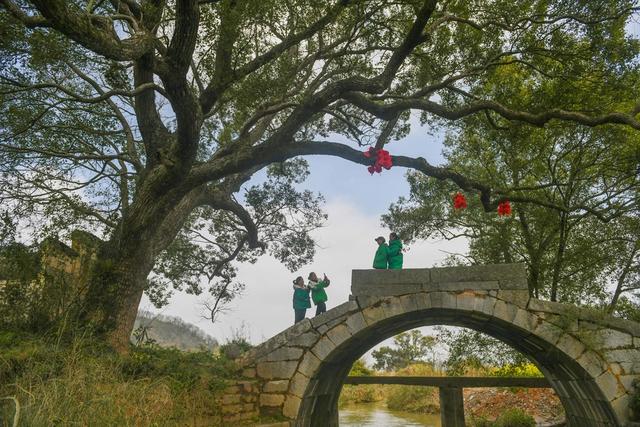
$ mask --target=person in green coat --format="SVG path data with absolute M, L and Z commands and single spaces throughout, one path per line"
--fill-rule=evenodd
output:
M 388 269 L 402 269 L 403 263 L 402 243 L 395 232 L 391 232 L 389 236 L 388 257 Z
M 325 273 L 322 281 L 319 280 L 315 272 L 310 272 L 309 277 L 308 288 L 311 289 L 311 296 L 313 301 L 316 306 L 316 316 L 322 313 L 326 312 L 326 302 L 328 299 L 325 288 L 329 286 L 330 282 Z
M 373 264 L 374 269 L 388 269 L 388 247 L 385 241 L 384 237 L 380 236 L 375 239 L 375 240 L 379 245 L 374 257 Z
M 310 290 L 304 283 L 304 279 L 299 275 L 293 282 L 293 287 L 294 291 L 293 296 L 293 307 L 295 315 L 295 323 L 302 321 L 305 317 L 307 309 L 311 307 L 310 298 Z

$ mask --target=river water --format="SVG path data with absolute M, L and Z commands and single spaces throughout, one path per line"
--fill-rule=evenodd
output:
M 362 427 L 366 426 L 387 427 L 421 426 L 436 427 L 441 427 L 440 415 L 428 415 L 394 411 L 390 411 L 382 404 L 358 404 L 344 407 L 339 409 L 339 421 L 341 427 Z

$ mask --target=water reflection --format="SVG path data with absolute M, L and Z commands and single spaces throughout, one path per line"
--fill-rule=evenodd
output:
M 340 409 L 339 414 L 340 427 L 361 427 L 366 426 L 389 427 L 420 426 L 440 427 L 440 415 L 428 415 L 391 411 L 382 405 L 378 404 L 359 404 L 345 407 Z

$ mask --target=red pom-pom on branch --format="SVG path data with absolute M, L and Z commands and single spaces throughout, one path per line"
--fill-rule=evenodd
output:
M 370 174 L 376 173 L 380 173 L 382 170 L 382 168 L 389 170 L 392 166 L 392 159 L 388 151 L 381 149 L 376 150 L 376 149 L 371 147 L 366 151 L 362 154 L 367 158 L 372 158 L 375 154 L 375 163 L 367 168 Z
M 459 192 L 454 195 L 453 202 L 454 208 L 455 210 L 466 209 L 467 207 L 467 202 L 465 196 L 461 193 Z
M 498 205 L 497 211 L 499 216 L 507 216 L 511 215 L 511 207 L 510 203 L 507 199 L 506 201 L 500 202 Z

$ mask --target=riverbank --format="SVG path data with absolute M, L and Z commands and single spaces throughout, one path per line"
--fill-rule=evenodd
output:
M 209 351 L 187 352 L 153 346 L 133 347 L 129 355 L 120 356 L 91 339 L 77 338 L 66 343 L 35 336 L 19 335 L 4 331 L 0 335 L 0 397 L 8 397 L 0 402 L 0 425 L 12 425 L 18 403 L 20 425 L 34 426 L 67 425 L 207 426 L 219 424 L 219 405 L 215 404 L 236 370 L 235 365 L 223 356 Z
M 465 413 L 470 421 L 475 419 L 479 422 L 493 422 L 503 414 L 513 410 L 529 416 L 539 424 L 555 423 L 564 420 L 564 412 L 559 399 L 552 389 L 472 388 L 464 390 Z M 344 385 L 339 402 L 341 409 L 351 407 L 355 404 L 377 404 L 389 409 L 415 414 L 432 415 L 440 413 L 438 388 L 429 387 L 374 384 L 376 385 Z M 429 364 L 417 364 L 392 372 L 378 372 L 377 375 L 410 376 L 444 376 L 443 372 L 433 369 Z M 464 372 L 469 376 L 502 375 L 502 371 L 488 369 L 483 370 Z M 521 376 L 542 376 L 532 364 L 520 370 Z M 514 376 L 510 373 L 505 376 Z

